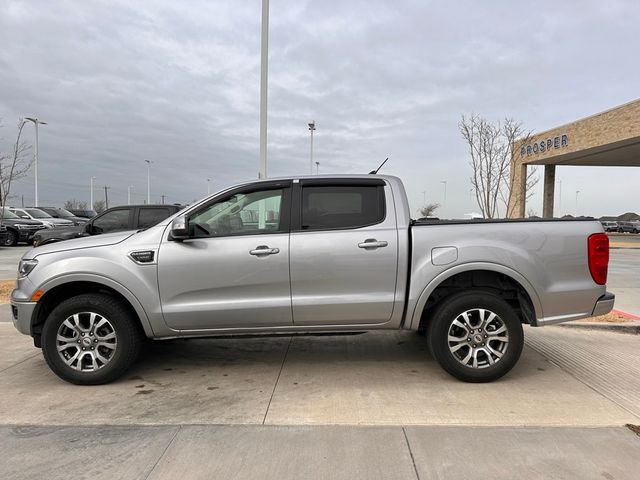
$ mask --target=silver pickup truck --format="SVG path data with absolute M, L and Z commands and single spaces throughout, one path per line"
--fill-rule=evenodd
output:
M 20 332 L 32 336 L 51 369 L 64 380 L 79 384 L 102 384 L 120 377 L 135 360 L 144 338 L 158 339 L 230 335 L 365 331 L 376 329 L 404 329 L 425 332 L 430 351 L 443 368 L 456 378 L 471 382 L 491 381 L 507 373 L 516 364 L 523 347 L 523 323 L 536 327 L 608 313 L 613 307 L 614 296 L 606 291 L 608 239 L 598 221 L 585 220 L 412 221 L 404 187 L 399 179 L 391 176 L 352 175 L 304 177 L 250 182 L 226 189 L 190 206 L 149 229 L 70 240 L 29 250 L 20 263 L 16 289 L 11 293 L 14 324 Z

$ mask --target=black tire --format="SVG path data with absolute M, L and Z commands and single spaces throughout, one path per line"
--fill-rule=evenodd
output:
M 428 326 L 427 339 L 432 354 L 444 370 L 456 378 L 466 382 L 477 383 L 488 382 L 498 379 L 510 371 L 518 361 L 524 345 L 524 336 L 521 322 L 511 306 L 501 298 L 493 293 L 477 290 L 452 295 L 441 302 L 436 309 Z M 494 329 L 498 321 L 505 325 L 508 342 L 504 347 L 504 342 L 489 339 L 485 345 L 499 349 L 504 348 L 500 358 L 496 359 L 489 355 L 483 343 L 474 344 L 473 338 L 481 332 L 480 338 L 488 338 L 485 334 L 490 332 L 479 330 L 460 330 L 462 337 L 467 336 L 465 340 L 470 343 L 459 347 L 459 353 L 453 353 L 450 348 L 450 343 L 454 343 L 453 347 L 458 344 L 449 340 L 450 329 L 457 329 L 453 322 L 466 312 L 472 312 L 477 309 L 482 309 L 495 313 L 497 318 L 489 327 Z M 466 357 L 465 352 L 471 352 L 476 344 L 478 349 L 475 354 L 479 361 L 488 365 L 475 366 L 465 364 L 457 355 Z M 488 357 L 492 357 L 495 363 L 491 364 Z
M 143 337 L 137 318 L 118 300 L 106 294 L 82 294 L 64 301 L 57 306 L 46 319 L 42 333 L 42 349 L 45 360 L 54 373 L 64 380 L 78 385 L 95 385 L 108 383 L 122 376 L 125 372 L 135 361 L 139 353 Z M 79 371 L 67 365 L 57 350 L 57 336 L 63 322 L 74 315 L 84 312 L 93 312 L 108 320 L 110 326 L 115 333 L 117 345 L 107 363 L 93 371 Z M 98 336 L 98 328 L 94 334 Z
M 16 246 L 18 242 L 18 235 L 16 231 L 9 229 L 7 231 L 7 237 L 4 243 L 4 246 Z

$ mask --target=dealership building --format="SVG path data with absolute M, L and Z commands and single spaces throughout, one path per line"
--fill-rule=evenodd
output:
M 640 99 L 611 109 L 531 136 L 524 141 L 520 141 L 513 146 L 508 213 L 508 217 L 521 218 L 525 216 L 527 189 L 527 169 L 529 165 L 544 165 L 543 217 L 549 218 L 554 216 L 554 207 L 555 175 L 557 166 L 640 166 Z

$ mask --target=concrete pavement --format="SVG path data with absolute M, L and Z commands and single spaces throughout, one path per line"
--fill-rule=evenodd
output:
M 0 427 L 0 465 L 3 480 L 46 479 L 50 480 L 85 479 L 98 480 L 131 479 L 172 480 L 179 478 L 194 480 L 223 479 L 227 480 L 372 479 L 467 479 L 492 478 L 633 480 L 640 469 L 640 437 L 625 428 L 452 427 L 422 426 L 405 427 L 309 426 L 209 426 L 57 427 Z
M 636 315 L 640 315 L 640 249 L 612 249 L 610 252 L 610 261 L 607 288 L 616 295 L 615 308 L 622 311 Z
M 30 246 L 18 245 L 20 246 L 10 247 L 0 246 L 0 280 L 12 280 L 16 278 L 18 263 L 23 254 L 31 248 Z
M 501 381 L 482 385 L 461 383 L 444 374 L 427 353 L 424 338 L 409 332 L 379 332 L 354 336 L 192 340 L 153 343 L 123 380 L 100 387 L 77 387 L 61 381 L 50 372 L 29 338 L 16 333 L 11 324 L 1 323 L 0 332 L 0 470 L 2 479 L 73 478 L 109 479 L 230 478 L 352 478 L 581 478 L 632 479 L 640 468 L 640 438 L 623 426 L 640 423 L 640 361 L 636 355 L 638 337 L 612 333 L 572 331 L 558 327 L 526 328 L 527 345 L 519 365 Z

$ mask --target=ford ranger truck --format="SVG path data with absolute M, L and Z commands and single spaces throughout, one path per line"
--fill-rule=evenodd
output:
M 523 324 L 538 327 L 607 313 L 613 308 L 614 296 L 606 291 L 609 252 L 608 239 L 600 223 L 594 220 L 412 220 L 403 183 L 394 176 L 353 175 L 302 177 L 253 181 L 232 187 L 202 199 L 147 230 L 120 232 L 70 240 L 32 249 L 23 255 L 11 300 L 15 328 L 34 339 L 50 368 L 62 379 L 77 384 L 101 384 L 118 379 L 135 360 L 145 336 L 153 340 L 231 335 L 369 331 L 376 329 L 404 329 L 424 332 L 432 355 L 450 375 L 467 382 L 490 382 L 508 373 L 517 362 L 523 347 Z

